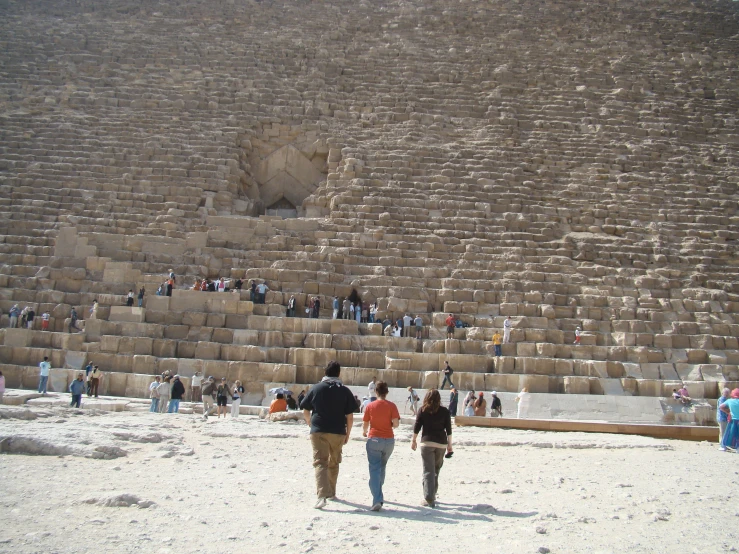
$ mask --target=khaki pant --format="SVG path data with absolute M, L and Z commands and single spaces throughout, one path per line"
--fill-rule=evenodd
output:
M 423 484 L 424 498 L 429 502 L 435 502 L 436 495 L 438 490 L 439 473 L 444 461 L 444 456 L 446 451 L 444 448 L 421 446 L 421 453 L 423 468 Z
M 318 498 L 330 498 L 336 496 L 336 487 L 345 435 L 329 433 L 314 433 L 310 435 L 313 449 L 313 465 L 315 469 L 315 475 Z
M 197 386 L 193 386 L 192 388 L 191 386 L 191 402 L 198 402 L 202 401 L 201 387 Z
M 212 415 L 214 408 L 214 401 L 211 395 L 206 395 L 202 397 L 203 405 L 203 416 Z

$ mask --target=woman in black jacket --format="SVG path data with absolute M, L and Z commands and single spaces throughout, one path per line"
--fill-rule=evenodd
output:
M 453 451 L 452 444 L 451 416 L 448 409 L 442 406 L 439 391 L 431 388 L 426 394 L 423 404 L 416 417 L 411 444 L 411 448 L 415 451 L 417 447 L 417 436 L 422 430 L 421 439 L 421 453 L 423 465 L 423 474 L 424 504 L 434 508 L 438 484 L 439 471 L 443 465 L 445 450 L 450 458 Z

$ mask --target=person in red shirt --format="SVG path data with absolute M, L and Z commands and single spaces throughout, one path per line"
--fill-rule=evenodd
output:
M 455 317 L 451 314 L 449 314 L 445 321 L 447 328 L 447 339 L 454 339 L 454 332 L 456 325 Z
M 363 416 L 363 436 L 368 437 L 366 448 L 369 465 L 369 486 L 373 498 L 371 510 L 378 511 L 382 508 L 384 501 L 382 487 L 384 483 L 387 463 L 394 448 L 394 436 L 393 429 L 399 427 L 400 417 L 397 405 L 385 399 L 389 390 L 386 382 L 378 381 L 375 389 L 378 399 L 368 404 L 365 408 Z

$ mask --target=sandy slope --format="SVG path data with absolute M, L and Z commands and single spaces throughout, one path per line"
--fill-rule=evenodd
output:
M 612 435 L 567 434 L 463 428 L 455 429 L 456 454 L 442 469 L 438 509 L 422 508 L 420 455 L 409 450 L 410 427 L 400 427 L 385 486 L 387 509 L 378 513 L 369 512 L 368 472 L 360 428 L 355 427 L 352 441 L 346 446 L 338 487 L 339 499 L 322 511 L 313 510 L 314 486 L 307 426 L 294 423 L 268 423 L 252 417 L 204 422 L 196 416 L 81 412 L 33 409 L 42 416 L 36 420 L 0 419 L 0 439 L 3 450 L 50 452 L 61 455 L 0 454 L 0 552 L 26 553 L 47 552 L 270 552 L 345 551 L 368 552 L 537 552 L 541 546 L 555 552 L 716 552 L 738 547 L 739 508 L 733 507 L 739 455 L 718 452 L 715 445 Z M 110 507 L 103 504 L 139 502 L 153 506 Z M 6 417 L 23 409 L 3 407 Z

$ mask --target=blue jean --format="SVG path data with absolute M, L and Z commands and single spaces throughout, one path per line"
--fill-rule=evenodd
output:
M 501 345 L 494 345 L 495 352 L 495 356 L 500 357 L 502 354 L 502 349 Z
M 454 385 L 449 375 L 445 375 L 442 383 L 440 389 L 443 389 L 447 382 L 449 383 L 450 387 L 454 387 Z
M 80 408 L 81 402 L 81 394 L 73 394 L 71 400 L 70 407 L 74 407 L 76 405 L 77 408 Z
M 38 389 L 38 393 L 42 393 L 47 394 L 48 376 L 42 376 L 41 375 Z
M 138 307 L 141 308 L 143 303 L 143 298 L 138 298 Z
M 154 413 L 158 412 L 158 410 L 159 398 L 152 398 L 151 401 L 150 412 Z
M 373 500 L 373 505 L 384 502 L 382 487 L 384 483 L 387 463 L 394 449 L 394 439 L 382 438 L 369 438 L 366 444 L 366 448 L 369 465 L 369 485 Z
M 178 399 L 171 399 L 169 402 L 168 413 L 178 413 L 180 400 Z

